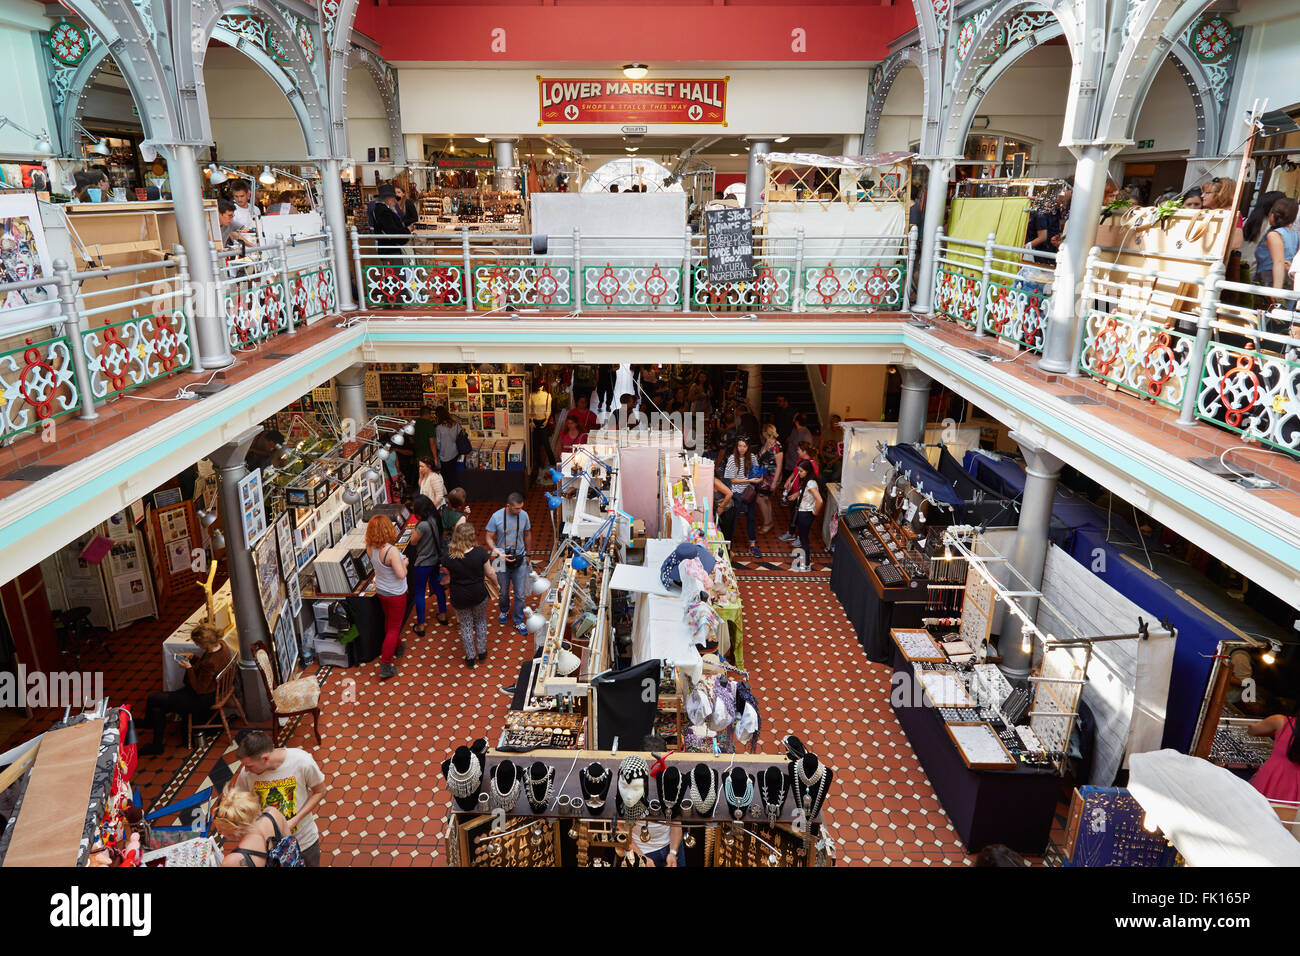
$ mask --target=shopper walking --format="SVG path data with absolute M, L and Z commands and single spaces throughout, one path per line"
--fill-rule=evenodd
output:
M 382 645 L 379 675 L 381 681 L 395 676 L 397 672 L 394 657 L 404 654 L 404 647 L 400 639 L 400 633 L 406 616 L 408 559 L 396 546 L 397 534 L 392 521 L 382 513 L 371 518 L 366 527 L 365 544 L 374 572 L 376 592 L 382 608 L 385 627 L 385 637 Z
M 304 863 L 310 867 L 318 867 L 320 863 L 319 833 L 315 819 L 315 812 L 327 790 L 326 778 L 311 754 L 300 748 L 277 748 L 269 734 L 256 730 L 246 734 L 238 745 L 237 752 L 241 768 L 230 787 L 235 792 L 254 793 L 263 809 L 275 807 L 286 819 L 287 832 L 292 832 L 298 841 Z
M 810 532 L 815 515 L 822 508 L 822 499 L 816 478 L 813 472 L 813 463 L 811 459 L 802 459 L 796 468 L 800 474 L 800 483 L 801 487 L 795 509 L 795 522 L 799 544 L 803 551 L 805 560 L 804 569 L 810 567 L 811 546 L 810 541 Z
M 435 411 L 435 443 L 439 460 L 439 470 L 443 477 L 445 487 L 450 488 L 456 485 L 460 454 L 458 446 L 458 437 L 462 428 L 451 416 L 446 406 L 439 406 Z
M 499 561 L 497 576 L 500 590 L 498 623 L 506 624 L 510 610 L 510 592 L 512 584 L 514 591 L 514 621 L 516 629 L 522 634 L 528 633 L 524 621 L 524 610 L 528 589 L 528 566 L 527 553 L 531 548 L 531 521 L 523 506 L 525 498 L 518 492 L 512 492 L 507 499 L 507 505 L 493 514 L 487 525 L 485 534 L 488 547 Z
M 146 756 L 160 755 L 164 750 L 164 738 L 168 714 L 206 718 L 214 708 L 217 678 L 233 659 L 234 655 L 215 627 L 208 625 L 198 625 L 191 631 L 191 640 L 199 647 L 198 656 L 182 655 L 176 659 L 185 672 L 184 683 L 178 690 L 152 693 L 146 700 L 145 721 L 153 730 L 153 744 L 139 746 L 139 754 Z
M 802 479 L 799 465 L 805 461 L 809 462 L 814 478 L 820 478 L 819 466 L 815 458 L 814 447 L 808 442 L 802 442 L 795 450 L 795 458 L 792 464 L 792 469 L 783 486 L 783 497 L 786 502 L 797 502 L 802 485 Z M 779 536 L 781 541 L 794 542 L 797 538 L 796 520 L 798 511 L 797 507 L 792 509 L 787 533 Z
M 489 599 L 486 582 L 489 575 L 493 574 L 491 555 L 488 550 L 478 545 L 476 530 L 466 521 L 455 527 L 444 563 L 443 578 L 450 592 L 451 604 L 457 611 L 466 667 L 471 668 L 487 659 L 487 629 L 486 618 Z
M 438 605 L 438 623 L 445 626 L 447 622 L 446 611 L 447 598 L 439 572 L 440 561 L 445 557 L 439 515 L 432 500 L 423 493 L 415 497 L 412 506 L 417 522 L 412 534 L 409 546 L 415 550 L 415 561 L 411 571 L 411 582 L 413 588 L 417 621 L 413 629 L 417 636 L 425 635 L 426 603 L 426 592 L 431 582 Z
M 744 516 L 751 554 L 756 557 L 761 555 L 757 542 L 755 515 L 755 504 L 759 484 L 765 473 L 750 448 L 747 436 L 738 436 L 732 453 L 726 460 L 723 478 L 733 493 L 736 511 L 736 526 L 739 526 L 739 517 Z M 738 545 L 732 537 L 733 550 Z
M 758 463 L 763 468 L 764 476 L 758 487 L 757 507 L 760 523 L 759 534 L 771 532 L 773 523 L 772 497 L 781 480 L 783 460 L 784 456 L 775 424 L 769 423 L 762 429 L 762 445 L 758 454 Z
M 440 508 L 445 503 L 446 493 L 445 483 L 434 460 L 431 456 L 425 455 L 420 457 L 418 466 L 418 486 L 420 494 L 428 497 L 436 508 Z
M 600 412 L 607 415 L 612 410 L 617 369 L 612 365 L 605 364 L 600 366 L 597 373 L 595 389 L 597 408 Z

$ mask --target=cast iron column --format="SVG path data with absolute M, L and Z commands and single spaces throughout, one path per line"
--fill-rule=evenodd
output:
M 193 290 L 194 323 L 198 334 L 196 368 L 215 369 L 227 367 L 234 362 L 229 343 L 213 268 L 212 240 L 203 202 L 197 147 L 189 144 L 173 144 L 162 147 L 169 155 L 168 169 L 177 231 L 186 252 Z
M 363 362 L 343 370 L 335 377 L 336 399 L 340 422 L 352 419 L 354 433 L 368 420 L 364 390 L 364 375 L 366 367 Z
M 252 645 L 261 640 L 269 648 L 273 647 L 263 608 L 252 554 L 245 542 L 238 483 L 248 474 L 244 459 L 252 441 L 263 429 L 256 425 L 209 456 L 219 475 L 219 505 L 226 541 L 227 566 L 231 588 L 234 619 L 238 631 L 240 654 L 240 682 L 245 711 L 251 723 L 266 722 L 271 719 L 271 711 L 252 650 Z
M 922 314 L 932 314 L 935 273 L 936 245 L 935 239 L 945 220 L 948 181 L 955 164 L 951 159 L 929 159 L 925 164 L 929 171 L 926 189 L 927 197 L 920 237 L 920 253 L 917 269 L 917 294 L 913 311 Z
M 762 209 L 762 195 L 766 181 L 766 167 L 761 158 L 770 152 L 772 143 L 766 140 L 750 141 L 746 181 L 746 205 L 752 213 Z
M 911 444 L 923 441 L 927 425 L 931 379 L 918 369 L 908 366 L 898 366 L 902 381 L 902 387 L 896 440 L 898 444 Z
M 1053 505 L 1062 463 L 1060 459 L 1012 431 L 1010 437 L 1018 442 L 1026 464 L 1026 476 L 1011 564 L 1033 589 L 1041 587 L 1046 557 L 1050 546 L 1050 531 Z M 1001 668 L 1010 679 L 1028 677 L 1033 661 L 1033 648 L 1027 653 L 1021 648 L 1023 623 L 1014 614 L 1008 613 L 1004 616 L 999 648 L 1002 659 Z M 1018 602 L 1030 620 L 1036 617 L 1037 598 L 1018 598 Z M 1019 581 L 1010 585 L 1009 590 L 1020 590 Z
M 1074 186 L 1065 238 L 1058 251 L 1053 288 L 1052 307 L 1045 333 L 1043 356 L 1038 365 L 1046 371 L 1060 374 L 1070 372 L 1079 313 L 1083 310 L 1079 298 L 1082 289 L 1084 268 L 1088 253 L 1095 241 L 1104 195 L 1109 159 L 1122 147 L 1114 144 L 1098 144 L 1081 147 L 1077 160 Z
M 338 300 L 337 305 L 339 311 L 349 311 L 358 308 L 353 297 L 351 262 L 348 246 L 350 231 L 344 203 L 340 175 L 343 161 L 337 159 L 320 159 L 322 202 L 325 219 L 334 238 L 333 251 Z

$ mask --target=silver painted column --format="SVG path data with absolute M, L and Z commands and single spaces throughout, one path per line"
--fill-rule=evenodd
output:
M 368 420 L 364 390 L 364 375 L 366 367 L 363 362 L 343 370 L 335 377 L 336 399 L 340 423 L 350 419 L 353 423 L 354 434 Z
M 1018 442 L 1026 464 L 1026 478 L 1013 550 L 1009 562 L 1033 589 L 1040 588 L 1049 547 L 1052 510 L 1062 464 L 1061 460 L 1013 431 L 1009 437 Z M 1004 615 L 999 647 L 1002 659 L 1001 668 L 1010 679 L 1028 677 L 1033 661 L 1033 646 L 1027 654 L 1022 648 L 1022 622 L 1014 614 L 1008 613 Z M 1018 603 L 1031 621 L 1036 617 L 1037 598 L 1017 598 Z M 1021 590 L 1018 581 L 1011 584 L 1009 591 Z
M 259 425 L 241 434 L 235 441 L 222 446 L 209 456 L 219 475 L 219 505 L 226 541 L 226 558 L 231 587 L 234 618 L 238 633 L 240 682 L 245 711 L 251 723 L 266 722 L 271 719 L 271 711 L 251 646 L 261 640 L 270 650 L 273 646 L 262 605 L 253 558 L 245 543 L 238 484 L 248 473 L 244 459 L 252 440 L 263 430 Z
M 1082 146 L 1076 165 L 1075 181 L 1065 238 L 1058 252 L 1053 288 L 1052 308 L 1045 334 L 1043 356 L 1038 365 L 1046 371 L 1060 374 L 1070 372 L 1078 316 L 1082 310 L 1080 299 L 1085 264 L 1088 252 L 1095 243 L 1098 224 L 1103 202 L 1109 159 L 1122 147 L 1112 144 Z
M 766 182 L 766 166 L 762 161 L 762 157 L 770 153 L 772 144 L 769 140 L 750 141 L 746 181 L 746 205 L 753 213 L 762 208 L 762 195 Z
M 747 372 L 747 378 L 746 401 L 750 404 L 761 423 L 762 389 L 762 365 L 743 365 L 739 367 Z M 761 435 L 749 436 L 753 447 L 757 448 L 762 445 Z
M 517 174 L 514 169 L 516 164 L 515 143 L 514 139 L 499 139 L 493 141 L 496 185 L 499 191 L 512 191 L 521 189 Z
M 198 338 L 196 367 L 215 369 L 227 367 L 234 362 L 229 343 L 213 268 L 212 244 L 203 202 L 198 153 L 198 147 L 188 144 L 174 144 L 163 147 L 169 156 L 168 168 L 174 212 L 178 234 L 189 261 L 190 276 L 194 291 L 193 304 Z
M 936 237 L 943 226 L 945 217 L 948 181 L 954 166 L 954 161 L 945 159 L 932 159 L 925 162 L 929 173 L 926 189 L 927 197 L 920 237 L 920 254 L 917 269 L 917 294 L 913 311 L 923 314 L 933 314 L 933 296 L 935 275 Z
M 897 434 L 896 440 L 898 444 L 910 444 L 923 441 L 928 417 L 931 379 L 918 369 L 908 366 L 898 366 L 902 381 L 902 386 Z
M 343 311 L 355 310 L 357 306 L 354 298 L 351 277 L 351 264 L 348 247 L 348 238 L 350 234 L 341 185 L 342 160 L 337 159 L 324 159 L 319 161 L 321 176 L 322 203 L 326 222 L 335 238 L 333 253 L 338 299 L 338 310 Z

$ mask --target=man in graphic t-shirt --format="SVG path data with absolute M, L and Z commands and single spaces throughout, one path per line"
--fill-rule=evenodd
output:
M 326 790 L 325 776 L 311 755 L 301 748 L 276 748 L 270 736 L 259 730 L 247 734 L 240 743 L 237 752 L 242 769 L 233 783 L 234 789 L 256 794 L 262 807 L 275 807 L 283 813 L 299 843 L 304 863 L 308 866 L 320 866 L 319 832 L 313 814 Z

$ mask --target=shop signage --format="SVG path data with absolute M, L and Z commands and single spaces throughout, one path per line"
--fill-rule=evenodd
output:
M 632 81 L 620 79 L 547 78 L 538 75 L 539 93 L 539 125 L 583 123 L 669 123 L 726 125 L 726 100 L 729 77 Z
M 1141 140 L 1137 142 L 1137 149 L 1152 149 L 1155 145 L 1155 139 L 1149 139 L 1147 140 Z
M 724 208 L 705 211 L 705 223 L 707 242 L 708 280 L 710 284 L 722 284 L 740 281 L 752 281 L 754 276 L 752 218 L 749 208 Z
M 490 170 L 495 168 L 495 160 L 490 157 L 457 157 L 450 156 L 435 158 L 432 162 L 439 170 L 472 169 L 485 169 Z

